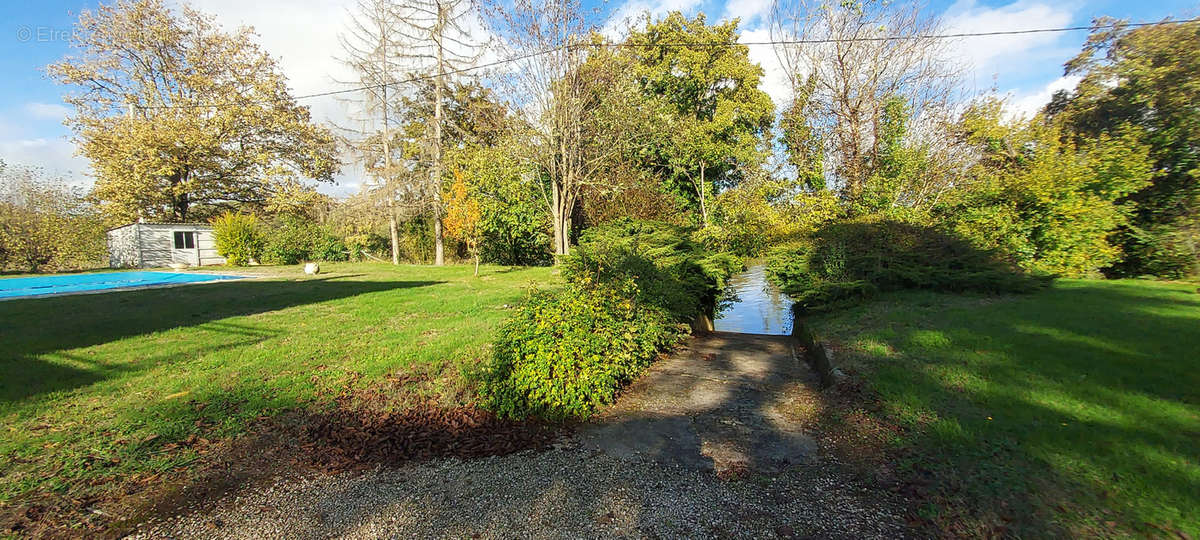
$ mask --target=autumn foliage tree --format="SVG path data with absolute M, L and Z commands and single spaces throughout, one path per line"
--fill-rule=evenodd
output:
M 339 167 L 334 139 L 329 131 L 312 123 L 308 109 L 296 103 L 275 60 L 258 46 L 251 28 L 224 31 L 209 16 L 184 5 L 176 13 L 160 0 L 123 0 L 81 13 L 72 42 L 75 53 L 47 68 L 52 78 L 77 90 L 63 98 L 76 109 L 66 122 L 73 129 L 80 153 L 89 159 L 97 180 L 92 194 L 109 217 L 127 222 L 141 217 L 171 221 L 192 220 L 247 205 L 264 205 L 280 181 L 303 179 L 330 180 Z
M 0 161 L 0 269 L 8 268 L 31 272 L 97 267 L 104 257 L 105 245 L 103 224 L 93 207 L 83 198 L 82 193 L 60 180 L 49 178 L 37 169 L 6 165 Z
M 443 219 L 446 234 L 451 238 L 463 243 L 474 260 L 474 275 L 478 276 L 480 257 L 481 243 L 483 235 L 481 224 L 482 214 L 479 203 L 470 193 L 466 182 L 461 171 L 456 169 L 453 173 L 455 179 L 449 190 L 446 200 L 446 212 Z

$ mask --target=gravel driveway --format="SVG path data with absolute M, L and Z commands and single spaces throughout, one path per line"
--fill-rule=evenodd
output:
M 467 537 L 471 538 L 744 537 L 895 538 L 907 536 L 902 502 L 886 491 L 866 486 L 820 448 L 820 440 L 811 438 L 791 415 L 816 392 L 810 373 L 797 364 L 788 338 L 719 334 L 693 339 L 689 347 L 653 366 L 610 410 L 553 449 L 471 460 L 444 459 L 374 471 L 282 478 L 267 486 L 245 488 L 201 509 L 139 526 L 135 538 L 294 538 Z
M 899 538 L 906 534 L 899 512 L 877 502 L 877 494 L 836 474 L 831 462 L 796 467 L 774 477 L 754 476 L 725 481 L 710 473 L 644 460 L 624 460 L 579 447 L 464 461 L 454 459 L 370 472 L 281 480 L 268 487 L 248 490 L 229 497 L 208 512 L 187 514 L 139 528 L 138 538 L 297 538 L 465 537 L 469 538 L 732 537 Z

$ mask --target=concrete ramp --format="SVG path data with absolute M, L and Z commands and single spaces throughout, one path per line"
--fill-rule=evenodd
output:
M 581 444 L 622 459 L 645 459 L 725 474 L 748 472 L 772 473 L 810 461 L 816 450 L 815 441 L 801 430 L 790 415 L 798 392 L 813 392 L 818 382 L 793 348 L 791 337 L 716 332 L 692 337 L 687 346 L 649 368 L 614 404 L 578 433 Z

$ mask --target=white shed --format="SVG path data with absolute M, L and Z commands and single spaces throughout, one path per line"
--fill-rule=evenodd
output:
M 111 268 L 136 268 L 165 267 L 175 262 L 193 266 L 225 264 L 226 259 L 217 254 L 213 230 L 210 225 L 193 223 L 133 223 L 107 231 L 107 239 Z

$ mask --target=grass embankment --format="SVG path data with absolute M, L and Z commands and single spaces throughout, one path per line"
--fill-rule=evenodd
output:
M 242 434 L 257 420 L 297 409 L 311 411 L 329 407 L 335 397 L 388 380 L 419 381 L 402 387 L 416 399 L 435 399 L 451 407 L 475 400 L 462 376 L 486 358 L 492 334 L 512 306 L 525 298 L 527 286 L 552 280 L 549 268 L 509 269 L 485 266 L 475 279 L 469 266 L 432 267 L 325 263 L 322 276 L 304 277 L 298 267 L 238 269 L 268 276 L 263 279 L 159 289 L 0 302 L 0 421 L 0 506 L 13 506 L 32 495 L 56 494 L 78 501 L 105 489 L 106 483 L 179 470 L 200 459 L 209 443 Z
M 846 433 L 861 429 L 857 443 L 880 442 L 912 492 L 926 503 L 921 512 L 952 535 L 1200 536 L 1200 319 L 1200 296 L 1195 285 L 1132 281 L 1062 280 L 1047 290 L 1024 296 L 1000 297 L 895 292 L 867 305 L 815 318 L 811 323 L 842 351 L 838 361 L 878 399 L 878 410 L 841 410 L 827 419 Z M 862 420 L 864 415 L 884 422 L 890 429 Z

